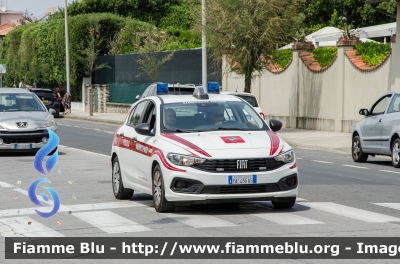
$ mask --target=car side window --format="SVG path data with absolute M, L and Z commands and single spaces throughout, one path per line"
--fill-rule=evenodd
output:
M 391 113 L 400 112 L 400 94 L 395 94 L 392 99 L 389 106 L 387 113 Z
M 140 103 L 139 103 L 132 112 L 127 124 L 134 127 L 134 126 L 138 125 L 140 120 L 141 120 L 141 117 L 146 105 L 147 105 L 147 101 L 145 101 Z
M 385 111 L 392 95 L 390 94 L 382 98 L 372 107 L 371 111 L 371 115 L 376 115 L 383 114 Z

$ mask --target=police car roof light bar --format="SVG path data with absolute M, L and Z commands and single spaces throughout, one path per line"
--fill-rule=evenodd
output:
M 168 84 L 166 83 L 157 83 L 157 94 L 168 94 Z
M 194 89 L 193 96 L 197 99 L 209 99 L 209 97 L 206 91 L 205 91 L 203 87 L 197 87 Z
M 215 93 L 219 94 L 220 92 L 219 87 L 219 83 L 217 82 L 208 82 L 208 93 Z

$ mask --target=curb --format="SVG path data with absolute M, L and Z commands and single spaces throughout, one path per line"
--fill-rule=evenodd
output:
M 87 121 L 99 123 L 104 123 L 114 125 L 120 125 L 124 122 L 123 121 L 119 121 L 106 119 L 101 119 L 88 117 L 72 116 L 64 116 L 63 119 L 71 119 Z

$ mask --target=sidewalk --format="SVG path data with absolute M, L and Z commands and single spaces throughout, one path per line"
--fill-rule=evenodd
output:
M 326 150 L 339 152 L 347 154 L 351 154 L 351 133 L 340 133 L 324 131 L 310 130 L 298 129 L 284 128 L 276 133 L 293 147 L 297 148 L 321 150 Z M 72 110 L 72 113 L 65 115 L 63 119 L 75 119 L 94 122 L 98 122 L 116 125 L 121 125 L 125 119 L 127 115 L 126 113 L 93 113 L 93 116 L 89 116 L 88 112 L 76 110 Z

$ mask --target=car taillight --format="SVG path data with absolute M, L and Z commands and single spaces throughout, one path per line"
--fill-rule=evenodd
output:
M 263 112 L 261 112 L 259 113 L 261 117 L 265 120 L 265 116 Z

